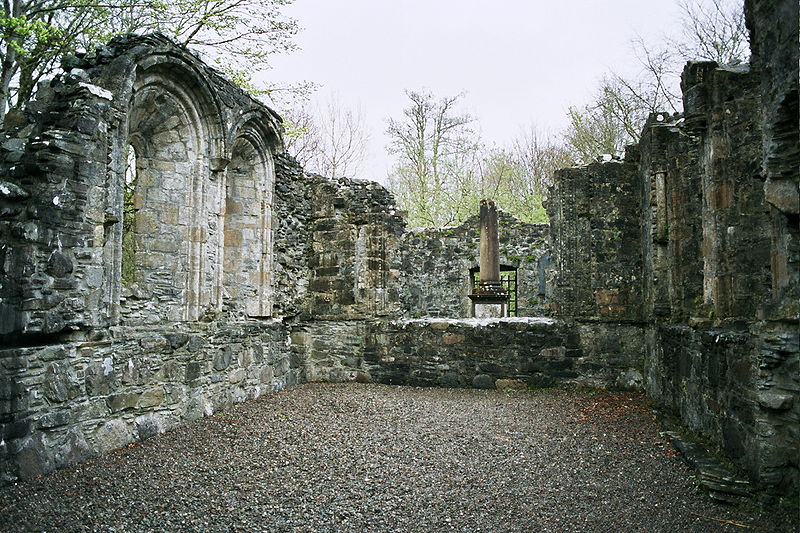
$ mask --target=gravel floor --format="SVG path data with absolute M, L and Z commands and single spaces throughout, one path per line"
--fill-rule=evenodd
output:
M 414 531 L 525 532 L 546 531 L 673 532 L 692 531 L 797 531 L 797 517 L 782 512 L 715 505 L 696 490 L 690 474 L 658 433 L 658 428 L 640 395 L 554 390 L 526 392 L 407 388 L 372 385 L 309 384 L 251 402 L 228 412 L 193 423 L 74 468 L 59 471 L 34 482 L 0 489 L 0 531 L 146 531 L 393 532 Z

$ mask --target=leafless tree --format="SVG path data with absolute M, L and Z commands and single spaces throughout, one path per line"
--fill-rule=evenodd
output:
M 569 108 L 570 123 L 565 138 L 576 158 L 587 161 L 602 153 L 621 154 L 626 145 L 637 141 L 646 117 L 653 112 L 681 112 L 682 106 L 679 84 L 681 71 L 687 60 L 709 60 L 728 65 L 746 61 L 748 40 L 741 3 L 737 0 L 684 0 L 681 5 L 681 35 L 666 38 L 663 45 L 655 46 L 639 36 L 631 42 L 641 67 L 640 75 L 631 77 L 612 72 L 603 78 L 592 102 L 587 105 Z
M 349 177 L 356 177 L 363 163 L 369 137 L 363 112 L 360 108 L 352 109 L 345 107 L 337 96 L 333 96 L 322 106 L 299 105 L 283 113 L 287 150 L 308 170 L 330 178 Z
M 345 177 L 355 177 L 363 163 L 367 143 L 369 138 L 366 127 L 362 108 L 352 109 L 344 107 L 338 97 L 331 97 L 325 106 L 318 111 L 316 131 L 318 139 L 317 148 L 313 153 L 309 162 L 311 169 L 325 176 L 332 178 Z
M 712 60 L 722 65 L 738 64 L 749 60 L 749 41 L 741 1 L 723 0 L 707 0 L 703 2 L 685 0 L 681 2 L 681 20 L 683 28 L 683 34 L 681 38 L 668 40 L 670 44 L 684 61 L 696 59 Z
M 478 143 L 477 138 L 470 126 L 474 119 L 470 115 L 458 112 L 457 108 L 461 95 L 437 98 L 429 92 L 405 91 L 410 103 L 403 111 L 404 118 L 399 120 L 389 118 L 387 132 L 391 139 L 390 151 L 396 158 L 396 163 L 389 181 L 389 185 L 399 202 L 409 213 L 409 220 L 412 225 L 442 227 L 457 221 L 458 213 L 453 207 L 459 203 L 457 196 L 464 188 L 457 185 L 469 172 Z
M 526 196 L 543 195 L 552 181 L 553 172 L 570 164 L 571 160 L 570 154 L 566 147 L 553 136 L 542 132 L 532 123 L 514 139 L 512 145 L 512 153 L 523 169 L 526 180 L 521 185 L 520 192 Z
M 294 156 L 303 167 L 308 168 L 316 154 L 320 149 L 320 137 L 317 123 L 313 115 L 309 110 L 307 105 L 297 105 L 281 112 L 284 122 L 284 139 L 287 152 Z

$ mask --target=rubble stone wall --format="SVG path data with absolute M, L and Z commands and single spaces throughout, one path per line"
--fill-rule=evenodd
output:
M 170 328 L 152 328 L 113 327 L 109 339 L 0 350 L 0 403 L 3 419 L 0 452 L 0 474 L 4 483 L 20 479 L 27 480 L 50 471 L 161 433 L 181 423 L 229 410 L 237 403 L 304 381 L 303 365 L 299 354 L 292 350 L 286 328 L 279 321 L 257 322 L 194 324 Z
M 375 382 L 398 385 L 492 388 L 500 380 L 517 380 L 522 386 L 536 388 L 560 384 L 631 389 L 641 389 L 644 345 L 643 329 L 639 326 L 619 325 L 600 328 L 594 326 L 540 317 L 497 319 L 449 319 L 431 318 L 413 319 L 313 322 L 296 329 L 292 345 L 305 353 L 306 374 L 310 380 Z
M 641 275 L 642 271 L 641 228 L 642 209 L 641 204 L 642 187 L 637 175 L 636 151 L 624 160 L 610 159 L 585 166 L 562 169 L 556 172 L 547 207 L 551 223 L 551 244 L 555 274 L 553 282 L 553 305 L 558 315 L 576 318 L 596 318 L 602 320 L 636 322 L 642 320 Z
M 376 183 L 362 180 L 341 179 L 333 181 L 317 176 L 311 176 L 308 186 L 311 200 L 311 211 L 308 226 L 310 245 L 310 282 L 304 317 L 314 320 L 352 320 L 383 316 L 393 316 L 399 313 L 398 259 L 400 252 L 400 242 L 405 223 L 396 211 L 393 199 L 387 190 Z
M 24 110 L 8 114 L 0 140 L 0 457 L 0 479 L 3 483 L 31 477 L 152 435 L 189 420 L 223 410 L 234 404 L 305 380 L 303 354 L 291 345 L 291 322 L 301 315 L 309 281 L 309 240 L 306 228 L 312 215 L 308 181 L 298 164 L 283 152 L 280 118 L 192 55 L 160 35 L 119 38 L 91 53 L 63 59 L 64 72 L 40 84 L 36 97 Z M 125 281 L 122 272 L 131 267 L 133 278 Z
M 684 109 L 683 115 L 652 114 L 637 146 L 630 147 L 623 162 L 607 161 L 557 172 L 548 210 L 551 218 L 551 247 L 555 265 L 554 304 L 557 317 L 573 319 L 602 333 L 612 324 L 631 323 L 644 338 L 644 387 L 651 396 L 680 417 L 687 427 L 717 442 L 762 488 L 795 495 L 800 483 L 800 345 L 800 288 L 798 270 L 800 263 L 797 89 L 798 85 L 797 2 L 746 2 L 746 12 L 753 50 L 752 64 L 726 68 L 711 62 L 688 63 L 682 78 Z
M 477 214 L 456 227 L 437 229 L 414 229 L 403 235 L 400 271 L 400 299 L 404 317 L 434 317 L 465 318 L 471 316 L 471 301 L 467 296 L 472 293 L 471 269 L 478 269 L 480 232 Z M 517 303 L 517 316 L 547 316 L 550 307 L 546 303 L 548 287 L 547 277 L 550 273 L 547 240 L 549 225 L 524 223 L 501 211 L 499 219 L 500 265 L 504 267 L 516 269 Z

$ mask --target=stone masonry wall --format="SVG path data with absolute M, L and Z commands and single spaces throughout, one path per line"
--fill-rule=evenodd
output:
M 114 328 L 109 339 L 0 350 L 0 405 L 4 419 L 0 449 L 0 479 L 5 482 L 30 479 L 52 470 L 163 432 L 178 424 L 233 408 L 234 404 L 304 381 L 302 362 L 291 348 L 286 329 L 278 320 L 267 323 L 197 324 L 171 328 Z
M 311 199 L 311 213 L 308 226 L 310 245 L 310 282 L 304 317 L 316 320 L 359 320 L 381 316 L 394 316 L 399 312 L 398 259 L 400 238 L 405 225 L 404 220 L 397 214 L 393 199 L 387 190 L 376 183 L 362 180 L 339 179 L 335 182 L 313 175 L 309 187 Z
M 311 247 L 309 235 L 309 223 L 311 219 L 311 200 L 309 180 L 296 160 L 284 152 L 275 156 L 275 181 L 273 225 L 274 234 L 273 287 L 273 316 L 288 318 L 301 317 L 303 310 L 303 304 L 308 294 Z
M 304 353 L 290 342 L 291 322 L 301 315 L 309 283 L 311 181 L 283 150 L 280 119 L 191 54 L 160 35 L 119 38 L 91 53 L 63 59 L 64 73 L 41 84 L 36 99 L 22 111 L 9 114 L 0 137 L 0 399 L 0 483 L 28 478 L 150 436 L 195 418 L 228 409 L 231 405 L 305 380 Z M 134 209 L 134 281 L 129 284 L 122 279 L 124 209 Z M 128 194 L 126 165 L 128 146 L 135 150 L 135 189 Z
M 752 66 L 724 67 L 709 62 L 689 63 L 683 73 L 684 115 L 652 114 L 637 146 L 629 148 L 624 163 L 607 162 L 557 172 L 550 206 L 552 247 L 556 269 L 554 293 L 556 315 L 593 328 L 609 342 L 626 344 L 632 331 L 618 331 L 619 323 L 633 321 L 645 342 L 643 348 L 644 387 L 651 396 L 680 417 L 689 428 L 712 439 L 743 468 L 757 485 L 780 494 L 795 494 L 800 486 L 800 395 L 799 229 L 797 88 L 798 76 L 798 7 L 796 2 L 746 2 L 753 54 Z M 627 227 L 616 242 L 608 228 Z M 613 188 L 625 187 L 622 197 Z
M 654 272 L 668 272 L 666 279 L 644 278 L 652 295 L 660 291 L 651 287 L 661 284 L 671 312 L 664 313 L 653 333 L 653 350 L 647 359 L 647 391 L 677 413 L 695 431 L 714 436 L 726 451 L 762 485 L 782 492 L 798 486 L 800 408 L 797 404 L 800 390 L 797 303 L 788 301 L 785 294 L 795 289 L 776 278 L 785 276 L 783 237 L 776 237 L 775 210 L 764 195 L 771 190 L 763 172 L 761 99 L 757 74 L 745 68 L 725 69 L 711 63 L 688 64 L 683 76 L 685 120 L 645 128 L 643 142 L 666 145 L 661 153 L 650 152 L 650 166 L 642 169 L 653 218 L 646 228 L 665 226 L 661 242 L 644 234 L 644 250 Z M 661 134 L 667 127 L 685 139 Z M 687 183 L 703 194 L 687 193 Z M 775 285 L 784 285 L 784 291 L 774 292 Z M 678 160 L 671 165 L 666 154 Z
M 632 322 L 642 321 L 642 300 L 641 285 L 642 266 L 641 233 L 641 184 L 637 175 L 637 152 L 633 149 L 624 161 L 611 159 L 581 167 L 562 169 L 556 172 L 546 208 L 551 221 L 550 243 L 556 275 L 553 284 L 553 305 L 558 315 L 585 319 Z
M 24 111 L 10 114 L 0 144 L 0 168 L 8 181 L 0 190 L 3 268 L 0 272 L 0 309 L 3 337 L 62 334 L 112 325 L 126 318 L 132 325 L 196 319 L 220 312 L 224 303 L 252 309 L 251 302 L 232 300 L 229 295 L 239 293 L 258 299 L 270 290 L 272 252 L 263 255 L 252 276 L 240 278 L 241 287 L 228 287 L 223 252 L 227 211 L 238 174 L 243 176 L 260 211 L 254 215 L 260 228 L 240 228 L 257 236 L 246 245 L 271 249 L 271 214 L 275 153 L 282 151 L 279 117 L 162 36 L 121 37 L 91 53 L 63 59 L 64 73 L 39 85 L 36 98 Z M 135 148 L 137 183 L 133 194 L 136 278 L 131 286 L 121 284 L 123 216 L 128 145 Z M 248 146 L 254 156 L 227 174 L 234 146 Z M 254 314 L 270 316 L 268 303 Z
M 306 374 L 310 380 L 375 382 L 399 385 L 465 387 L 494 387 L 497 380 L 516 380 L 526 387 L 540 387 L 558 384 L 635 389 L 642 388 L 643 330 L 636 326 L 619 325 L 615 328 L 601 328 L 545 318 L 519 318 L 498 319 L 441 319 L 437 318 L 310 323 L 295 331 L 292 344 L 305 352 Z
M 399 294 L 404 316 L 409 317 L 471 317 L 471 301 L 467 296 L 473 292 L 469 269 L 478 268 L 479 250 L 479 222 L 476 214 L 457 227 L 438 229 L 417 229 L 406 232 L 401 243 L 400 288 Z M 515 268 L 517 272 L 517 316 L 547 316 L 549 309 L 546 303 L 546 276 L 549 265 L 549 256 L 546 244 L 548 225 L 524 223 L 501 211 L 499 220 L 500 262 L 502 266 Z

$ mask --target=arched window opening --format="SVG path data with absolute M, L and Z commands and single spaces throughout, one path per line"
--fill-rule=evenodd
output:
M 209 170 L 207 164 L 202 123 L 193 105 L 177 86 L 149 83 L 134 87 L 128 118 L 127 143 L 134 148 L 123 154 L 127 161 L 124 183 L 121 275 L 123 288 L 128 287 L 131 291 L 121 303 L 120 311 L 123 322 L 134 324 L 158 323 L 164 321 L 196 320 L 212 291 L 201 284 L 208 276 L 204 276 L 205 246 L 212 228 L 206 223 L 204 199 L 214 197 L 207 186 Z
M 271 215 L 272 189 L 273 183 L 271 159 L 256 138 L 247 136 L 236 139 L 228 169 L 225 196 L 223 271 L 223 307 L 228 311 L 240 316 L 263 317 L 271 315 L 271 289 L 270 285 L 272 261 Z
M 136 237 L 135 232 L 136 216 L 138 208 L 136 200 L 136 189 L 138 176 L 136 151 L 133 145 L 127 145 L 126 164 L 124 175 L 123 210 L 122 245 L 122 270 L 121 275 L 123 285 L 129 286 L 135 281 L 136 267 Z

